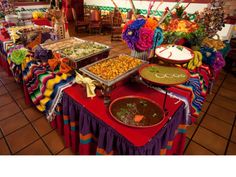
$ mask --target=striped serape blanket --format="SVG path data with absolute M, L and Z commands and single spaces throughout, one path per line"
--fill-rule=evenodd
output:
M 26 86 L 31 99 L 39 111 L 44 112 L 48 115 L 48 119 L 52 120 L 52 116 L 56 105 L 60 102 L 62 91 L 70 86 L 74 83 L 74 75 L 70 74 L 61 73 L 58 69 L 53 72 L 49 69 L 49 67 L 47 63 L 43 63 L 36 61 L 31 61 L 27 62 L 22 65 L 23 75 L 23 80 Z

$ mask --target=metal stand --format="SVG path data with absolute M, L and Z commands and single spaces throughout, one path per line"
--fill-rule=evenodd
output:
M 163 108 L 165 115 L 168 115 L 169 112 L 168 111 L 166 108 L 166 102 L 168 94 L 168 91 L 166 87 L 162 89 L 165 90 L 165 94 L 163 104 Z
M 109 105 L 111 101 L 111 97 L 110 96 L 112 89 L 111 87 L 105 87 L 107 86 L 103 87 L 102 92 L 104 99 L 104 103 L 106 106 L 110 106 Z

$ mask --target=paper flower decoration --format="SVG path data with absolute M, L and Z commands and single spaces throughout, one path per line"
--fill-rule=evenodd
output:
M 10 57 L 11 61 L 15 63 L 17 65 L 19 65 L 23 63 L 23 61 L 26 57 L 26 56 L 28 53 L 27 49 L 23 49 L 25 48 L 21 49 L 15 50 L 11 53 Z
M 127 44 L 130 49 L 135 50 L 140 52 L 147 51 L 153 48 L 154 44 L 154 41 L 156 41 L 156 46 L 160 45 L 162 42 L 163 41 L 162 30 L 160 30 L 156 31 L 158 24 L 158 23 L 155 19 L 151 18 L 143 19 L 144 18 L 139 18 L 139 19 L 132 21 L 128 21 L 124 26 L 122 33 L 122 37 L 123 39 Z

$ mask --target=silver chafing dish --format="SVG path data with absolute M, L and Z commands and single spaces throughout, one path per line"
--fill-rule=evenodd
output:
M 49 50 L 56 51 L 60 50 L 61 49 L 69 47 L 75 43 L 78 44 L 85 42 L 86 41 L 75 37 L 70 37 L 68 38 L 62 39 L 60 40 L 52 41 L 42 44 L 41 43 L 41 47 Z
M 142 63 L 137 66 L 131 69 L 130 69 L 124 73 L 119 75 L 113 79 L 109 80 L 106 80 L 90 71 L 89 70 L 88 68 L 104 61 L 112 59 L 121 56 L 123 56 L 132 57 L 130 56 L 128 55 L 122 54 L 120 55 L 107 58 L 101 60 L 85 66 L 79 69 L 79 71 L 83 73 L 85 75 L 93 79 L 98 83 L 97 85 L 100 89 L 101 92 L 104 97 L 104 102 L 107 106 L 110 102 L 110 94 L 112 90 L 116 87 L 116 85 L 120 84 L 124 82 L 128 79 L 135 75 L 139 69 L 139 68 L 148 63 L 149 62 L 136 58 L 135 59 L 139 60 Z M 135 58 L 133 57 L 131 58 Z
M 70 66 L 74 68 L 74 69 L 78 69 L 82 67 L 102 59 L 108 57 L 110 49 L 112 49 L 108 46 L 97 42 L 88 41 L 80 39 L 75 37 L 71 37 L 71 38 L 59 40 L 60 41 L 55 41 L 40 45 L 44 48 L 49 49 L 55 52 L 59 53 L 64 57 L 69 59 L 70 61 Z M 82 50 L 82 51 L 87 49 L 78 48 L 81 46 L 79 45 L 95 45 L 103 48 L 101 49 L 91 53 L 84 54 L 83 56 L 79 57 L 79 56 L 72 57 L 65 51 L 68 50 L 66 51 L 72 50 L 70 51 L 74 52 Z M 60 47 L 60 42 L 62 45 L 62 47 Z M 56 46 L 56 50 L 55 48 Z

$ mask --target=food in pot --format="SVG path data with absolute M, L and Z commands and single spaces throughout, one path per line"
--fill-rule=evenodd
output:
M 75 60 L 86 57 L 90 55 L 92 55 L 96 53 L 101 52 L 105 49 L 106 49 L 106 46 L 97 44 L 92 42 L 85 42 L 83 43 L 74 45 L 71 47 L 70 47 L 60 50 L 60 54 L 61 53 L 74 60 Z
M 47 44 L 43 47 L 49 50 L 56 51 L 64 48 L 68 48 L 68 47 L 76 45 L 81 43 L 85 41 L 81 40 L 79 40 L 72 38 L 69 39 L 60 41 L 54 42 L 56 43 Z
M 120 56 L 113 58 L 108 59 L 95 64 L 89 67 L 88 68 L 89 71 L 105 80 L 112 80 L 117 77 L 142 64 L 142 61 L 138 59 L 128 56 L 124 55 L 120 55 Z

